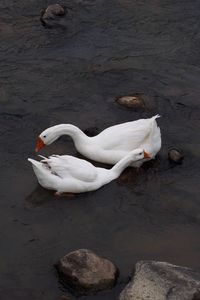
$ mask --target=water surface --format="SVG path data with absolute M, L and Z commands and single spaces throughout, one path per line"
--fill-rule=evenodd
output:
M 200 236 L 199 171 L 200 149 L 199 141 L 200 123 L 199 99 L 200 95 L 200 64 L 199 1 L 171 0 L 130 1 L 128 0 L 64 1 L 71 9 L 66 21 L 67 29 L 46 29 L 41 26 L 39 19 L 40 10 L 52 1 L 33 0 L 0 0 L 0 70 L 0 93 L 1 185 L 0 212 L 1 228 L 0 266 L 1 274 L 0 286 L 2 299 L 29 300 L 54 300 L 66 292 L 58 280 L 53 263 L 70 251 L 80 248 L 88 248 L 112 260 L 119 266 L 121 273 L 116 289 L 89 297 L 83 297 L 84 300 L 115 299 L 126 282 L 137 260 L 149 259 L 162 260 L 181 265 L 200 268 Z M 96 127 L 98 131 L 114 124 L 145 117 L 149 117 L 158 113 L 163 116 L 158 121 L 162 131 L 163 147 L 156 161 L 149 162 L 137 173 L 133 170 L 127 171 L 124 176 L 95 192 L 80 195 L 70 199 L 56 199 L 52 193 L 39 187 L 26 157 L 36 157 L 34 150 L 36 136 L 45 128 L 60 123 L 72 123 L 85 130 L 91 127 Z M 116 96 L 136 93 L 143 93 L 146 104 L 146 110 L 135 111 L 118 106 L 114 101 Z M 78 155 L 70 138 L 65 137 L 40 152 L 45 155 L 54 153 Z M 172 146 L 180 147 L 186 156 L 182 165 L 172 166 L 167 159 L 168 148 Z

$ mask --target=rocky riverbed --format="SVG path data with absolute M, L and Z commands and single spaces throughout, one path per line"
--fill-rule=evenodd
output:
M 121 271 L 117 284 L 113 289 L 104 291 L 91 296 L 83 296 L 81 300 L 115 300 L 129 281 L 129 275 L 138 261 L 145 260 L 165 261 L 177 265 L 190 267 L 196 269 L 200 268 L 200 236 L 199 171 L 200 149 L 199 143 L 200 121 L 199 16 L 200 2 L 183 0 L 172 1 L 168 0 L 131 1 L 127 0 L 65 1 L 57 3 L 66 7 L 66 14 L 62 17 L 61 26 L 54 28 L 44 27 L 40 21 L 41 11 L 54 2 L 41 0 L 1 0 L 0 5 L 0 120 L 1 190 L 0 205 L 0 235 L 1 239 L 0 256 L 0 293 L 4 300 L 47 300 L 55 300 L 64 295 L 74 299 L 70 289 L 66 289 L 60 281 L 53 264 L 67 253 L 82 248 L 90 249 L 102 257 L 108 258 L 116 264 Z M 158 120 L 162 133 L 163 146 L 156 160 L 145 164 L 139 172 L 129 169 L 116 181 L 95 192 L 81 195 L 71 198 L 56 199 L 53 194 L 39 187 L 27 159 L 35 156 L 34 150 L 36 137 L 44 128 L 60 123 L 73 123 L 87 132 L 97 132 L 114 124 L 151 116 L 158 113 L 163 117 Z M 40 153 L 46 155 L 54 153 L 78 155 L 70 139 L 64 137 Z M 141 108 L 122 106 L 115 102 L 118 97 L 140 95 L 145 105 Z M 178 149 L 185 157 L 179 165 L 168 160 L 169 149 Z

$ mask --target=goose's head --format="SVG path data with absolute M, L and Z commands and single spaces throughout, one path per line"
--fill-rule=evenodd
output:
M 141 160 L 147 158 L 151 158 L 151 155 L 150 157 L 149 153 L 142 149 L 138 148 L 139 149 L 136 149 L 131 152 L 132 160 L 135 161 Z
M 46 145 L 49 145 L 55 141 L 59 136 L 57 133 L 58 130 L 60 125 L 56 125 L 48 128 L 41 133 L 38 137 L 36 142 L 36 146 L 35 151 L 37 152 L 41 149 Z

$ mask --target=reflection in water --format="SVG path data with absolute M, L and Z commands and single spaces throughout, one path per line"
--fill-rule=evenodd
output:
M 55 198 L 53 191 L 47 190 L 46 190 L 39 185 L 38 185 L 31 194 L 26 197 L 26 200 L 28 204 L 34 207 L 36 206 L 40 206 L 50 201 L 55 200 L 56 196 Z

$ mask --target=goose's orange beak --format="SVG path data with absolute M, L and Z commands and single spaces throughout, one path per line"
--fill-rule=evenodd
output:
M 39 137 L 38 137 L 36 142 L 36 146 L 35 151 L 37 152 L 42 148 L 45 146 L 45 145 L 41 138 Z
M 144 150 L 143 152 L 144 154 L 144 158 L 151 158 L 149 154 Z

